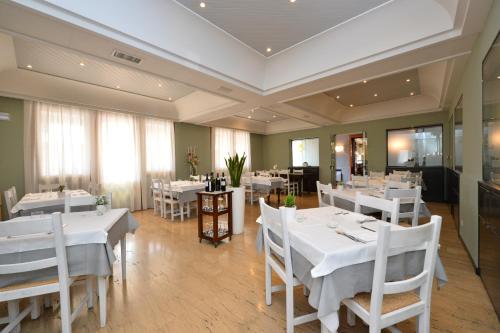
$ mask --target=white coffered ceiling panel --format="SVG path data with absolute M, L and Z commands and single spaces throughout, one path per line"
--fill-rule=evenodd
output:
M 256 121 L 268 123 L 274 122 L 286 119 L 285 117 L 270 110 L 262 108 L 258 107 L 260 108 L 255 108 L 247 111 L 241 112 L 235 115 L 237 117 L 249 119 Z
M 20 69 L 28 69 L 41 73 L 64 78 L 108 88 L 120 90 L 136 94 L 168 101 L 174 101 L 195 91 L 195 89 L 184 84 L 126 66 L 62 48 L 45 43 L 19 38 L 15 38 L 14 42 L 17 60 L 17 64 Z
M 267 56 L 288 48 L 328 29 L 334 27 L 390 1 L 383 0 L 297 0 L 293 3 L 288 0 L 203 0 L 205 7 L 200 7 L 201 0 L 176 0 L 181 4 L 193 11 L 236 38 L 259 52 Z M 267 47 L 272 48 L 272 52 L 266 52 Z

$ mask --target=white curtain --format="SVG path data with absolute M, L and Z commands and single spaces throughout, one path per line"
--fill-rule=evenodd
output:
M 244 152 L 247 157 L 244 168 L 246 170 L 251 170 L 251 155 L 250 132 L 223 128 L 212 128 L 212 166 L 215 171 L 219 172 L 227 170 L 224 159 L 237 153 L 240 157 Z
M 25 156 L 26 164 L 25 173 L 26 191 L 31 192 L 38 192 L 38 184 L 65 184 L 71 188 L 87 188 L 91 178 L 92 163 L 91 150 L 91 138 L 93 134 L 93 120 L 95 112 L 85 109 L 62 105 L 36 102 L 25 102 Z
M 151 207 L 149 186 L 152 178 L 175 178 L 175 147 L 174 127 L 172 121 L 145 117 L 123 113 L 90 110 L 72 106 L 25 101 L 24 137 L 25 171 L 26 192 L 38 192 L 38 185 L 44 183 L 66 184 L 71 189 L 87 189 L 90 181 L 101 184 L 104 192 L 113 192 L 113 207 L 126 207 L 134 210 Z

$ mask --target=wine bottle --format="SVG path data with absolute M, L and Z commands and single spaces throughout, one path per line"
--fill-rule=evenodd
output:
M 219 173 L 217 173 L 216 176 L 216 188 L 215 186 L 216 191 L 220 191 L 221 189 L 221 181 L 219 175 Z
M 215 190 L 216 185 L 216 181 L 214 175 L 214 174 L 215 173 L 211 172 L 210 180 L 211 184 L 210 192 L 214 192 Z
M 208 177 L 208 173 L 206 174 L 205 185 L 205 192 L 209 192 L 210 190 L 210 182 Z
M 226 191 L 226 179 L 224 173 L 225 172 L 222 172 L 221 185 L 221 191 Z

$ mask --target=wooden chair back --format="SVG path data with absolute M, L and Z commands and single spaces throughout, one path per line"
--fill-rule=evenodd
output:
M 400 199 L 396 198 L 389 200 L 368 195 L 364 195 L 357 191 L 355 202 L 355 212 L 361 213 L 361 207 L 367 207 L 372 208 L 388 213 L 391 219 L 391 223 L 399 224 Z M 382 217 L 384 218 L 384 213 Z
M 369 178 L 366 176 L 359 176 L 351 175 L 351 178 L 352 188 L 360 187 L 364 187 L 367 188 L 368 186 Z

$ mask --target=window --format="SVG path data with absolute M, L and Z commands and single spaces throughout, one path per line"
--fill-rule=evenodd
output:
M 175 154 L 174 149 L 174 127 L 172 122 L 167 120 L 151 118 L 146 118 L 144 121 L 144 130 L 146 154 L 146 171 L 156 177 L 166 177 L 165 174 L 173 172 L 175 168 L 174 165 L 175 160 L 174 159 Z
M 387 152 L 388 166 L 400 166 L 404 167 L 425 166 L 442 166 L 442 126 L 423 127 L 407 129 L 393 130 L 388 130 L 387 139 Z
M 247 170 L 251 170 L 251 155 L 250 134 L 249 132 L 222 128 L 212 128 L 212 145 L 213 149 L 212 151 L 213 169 L 217 171 L 221 171 L 226 169 L 225 158 L 236 153 L 241 156 L 245 153 L 247 157 L 244 168 Z
M 302 166 L 310 166 L 319 166 L 319 138 L 313 138 L 311 139 L 300 139 L 292 140 L 292 165 L 297 167 Z

